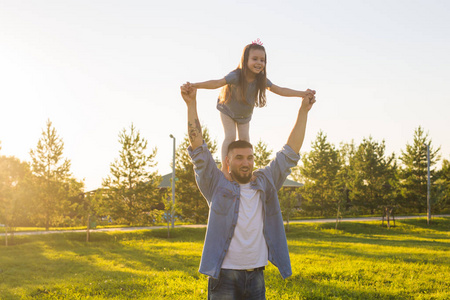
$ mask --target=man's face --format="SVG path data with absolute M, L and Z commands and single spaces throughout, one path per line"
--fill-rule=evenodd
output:
M 226 159 L 233 179 L 242 184 L 248 183 L 252 177 L 254 162 L 253 150 L 250 148 L 235 148 L 229 152 Z

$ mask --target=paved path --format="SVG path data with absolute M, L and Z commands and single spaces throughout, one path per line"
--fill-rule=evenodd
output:
M 339 220 L 342 222 L 353 222 L 358 221 L 362 222 L 371 221 L 382 221 L 382 217 L 365 217 L 361 218 L 343 218 Z M 319 223 L 336 222 L 336 218 L 331 218 L 333 219 L 322 219 L 300 220 L 295 220 L 289 222 L 291 223 Z M 427 218 L 427 216 L 394 216 L 395 220 L 406 219 L 408 219 Z M 450 217 L 450 215 L 432 215 L 432 218 L 449 217 Z
M 147 230 L 154 229 L 166 229 L 168 226 L 148 226 L 146 227 L 127 227 L 107 228 L 91 229 L 90 232 L 99 232 L 122 231 Z M 38 231 L 19 232 L 15 232 L 14 235 L 29 235 L 52 234 L 57 233 L 80 232 L 86 232 L 86 229 L 79 230 L 60 230 Z M 381 221 L 383 217 L 365 217 L 363 218 L 343 218 L 339 221 L 344 222 L 354 222 Z M 290 224 L 299 223 L 321 223 L 334 222 L 337 220 L 335 219 L 316 219 L 298 220 L 294 220 L 290 221 Z M 200 224 L 196 225 L 178 225 L 174 227 L 181 228 L 203 228 L 207 226 L 204 224 Z M 395 216 L 395 220 L 406 219 L 426 218 L 426 216 Z M 432 218 L 441 217 L 450 217 L 450 215 L 432 215 Z M 1 233 L 0 236 L 4 236 L 4 233 Z

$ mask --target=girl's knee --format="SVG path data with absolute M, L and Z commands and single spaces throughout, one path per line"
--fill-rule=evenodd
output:
M 225 136 L 223 143 L 224 144 L 229 145 L 231 143 L 236 140 L 236 136 Z

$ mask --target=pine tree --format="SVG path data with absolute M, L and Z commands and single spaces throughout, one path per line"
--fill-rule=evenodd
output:
M 354 205 L 360 208 L 362 212 L 367 211 L 371 214 L 374 214 L 375 210 L 387 207 L 393 207 L 395 204 L 395 191 L 394 189 L 396 177 L 396 167 L 394 154 L 387 157 L 385 154 L 385 142 L 378 143 L 370 137 L 368 139 L 364 139 L 350 160 L 350 196 Z
M 154 222 L 157 216 L 160 212 L 154 208 L 159 200 L 157 187 L 160 181 L 160 177 L 156 171 L 150 171 L 157 165 L 154 161 L 157 151 L 156 146 L 150 154 L 146 154 L 148 142 L 142 136 L 132 123 L 129 132 L 124 128 L 119 135 L 119 143 L 123 146 L 119 152 L 119 156 L 110 166 L 110 175 L 103 182 L 105 196 L 105 200 L 109 208 L 109 213 L 112 218 L 120 223 L 125 222 L 129 224 L 142 224 Z
M 423 213 L 427 211 L 427 152 L 426 145 L 429 145 L 430 153 L 430 163 L 431 185 L 433 186 L 436 179 L 434 175 L 435 171 L 433 167 L 438 162 L 440 158 L 439 154 L 440 148 L 435 149 L 431 146 L 432 142 L 428 135 L 424 132 L 423 128 L 419 126 L 414 133 L 413 144 L 406 144 L 406 149 L 402 153 L 400 159 L 402 162 L 402 168 L 400 173 L 402 193 L 404 200 L 403 206 L 412 212 Z
M 304 187 L 302 193 L 304 200 L 301 207 L 306 211 L 311 213 L 318 212 L 322 215 L 335 213 L 337 209 L 337 205 L 335 197 L 335 192 L 337 188 L 337 179 L 338 173 L 341 168 L 341 163 L 339 153 L 332 144 L 327 141 L 327 137 L 321 130 L 312 145 L 312 150 L 303 156 L 302 161 L 302 165 L 300 168 L 301 174 L 304 180 Z
M 268 147 L 266 143 L 261 140 L 259 140 L 257 144 L 254 147 L 254 167 L 255 169 L 259 169 L 264 167 L 268 165 L 271 160 L 271 156 L 273 152 L 272 150 L 268 150 L 267 147 Z
M 442 163 L 442 168 L 437 172 L 437 176 L 436 184 L 437 188 L 434 194 L 435 202 L 435 207 L 437 211 L 450 211 L 450 160 L 444 159 Z
M 64 144 L 62 140 L 57 134 L 56 129 L 52 127 L 52 123 L 49 119 L 46 124 L 46 128 L 43 132 L 35 150 L 30 150 L 30 155 L 32 159 L 32 171 L 36 178 L 36 183 L 37 193 L 36 198 L 35 217 L 37 224 L 43 224 L 47 231 L 51 225 L 58 225 L 63 223 L 64 219 L 64 215 L 68 213 L 67 207 L 69 207 L 70 187 L 71 176 L 70 169 L 71 162 L 63 157 Z
M 338 204 L 339 214 L 336 218 L 341 218 L 341 214 L 350 212 L 353 209 L 358 209 L 353 207 L 350 199 L 351 187 L 351 168 L 350 163 L 354 156 L 356 151 L 356 147 L 352 139 L 351 143 L 341 143 L 339 152 L 342 165 L 337 177 L 337 186 L 336 195 L 338 199 L 339 203 Z

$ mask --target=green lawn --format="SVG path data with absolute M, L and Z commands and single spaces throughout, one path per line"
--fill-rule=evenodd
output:
M 65 233 L 30 236 L 15 236 L 15 246 L 4 247 L 4 237 L 0 237 L 0 299 L 206 299 L 207 277 L 197 272 L 204 237 L 205 229 L 177 228 L 172 233 L 172 239 L 166 239 L 167 231 L 163 229 L 129 232 L 91 233 L 92 242 L 85 243 L 85 233 Z M 282 281 L 277 269 L 271 265 L 265 271 L 268 299 L 450 299 L 450 218 L 433 219 L 433 225 L 427 226 L 426 219 L 396 221 L 396 227 L 388 229 L 380 226 L 380 222 L 341 223 L 339 230 L 335 232 L 333 223 L 315 224 L 291 224 L 288 239 L 294 276 Z

